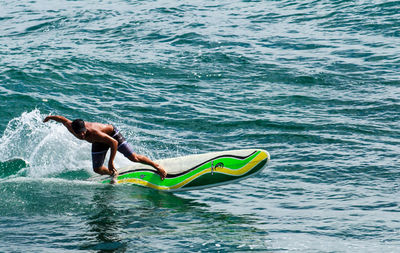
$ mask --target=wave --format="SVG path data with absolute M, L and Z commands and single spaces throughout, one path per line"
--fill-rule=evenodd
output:
M 25 160 L 17 158 L 16 158 L 1 162 L 0 160 L 0 178 L 4 178 L 23 172 L 23 169 L 28 167 L 29 165 Z

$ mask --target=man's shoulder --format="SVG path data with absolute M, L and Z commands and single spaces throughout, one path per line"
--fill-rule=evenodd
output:
M 106 134 L 110 134 L 113 130 L 113 126 L 109 124 L 106 124 L 94 122 L 92 124 L 91 122 L 89 126 L 94 133 L 99 135 Z

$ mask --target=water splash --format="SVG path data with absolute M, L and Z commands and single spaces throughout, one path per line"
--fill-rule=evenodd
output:
M 41 114 L 39 110 L 36 109 L 30 112 L 25 112 L 20 116 L 13 119 L 9 122 L 3 134 L 0 139 L 0 161 L 6 161 L 14 159 L 22 159 L 30 164 L 23 171 L 28 177 L 43 177 L 61 173 L 67 171 L 90 170 L 91 166 L 90 149 L 90 144 L 80 141 L 72 136 L 63 125 L 53 122 L 43 123 L 44 115 Z M 82 149 L 87 149 L 89 152 L 81 152 Z
M 58 175 L 68 175 L 72 172 L 85 170 L 88 174 L 93 174 L 91 156 L 90 152 L 91 148 L 91 144 L 77 139 L 61 124 L 51 121 L 44 123 L 42 122 L 46 115 L 40 113 L 38 109 L 29 112 L 25 112 L 20 116 L 13 119 L 9 122 L 3 134 L 0 139 L 0 162 L 4 162 L 16 159 L 24 161 L 30 165 L 18 171 L 19 176 L 24 175 L 31 177 L 50 177 Z M 132 163 L 121 154 L 117 153 L 114 163 L 117 168 L 127 166 Z M 108 154 L 105 163 L 107 164 Z

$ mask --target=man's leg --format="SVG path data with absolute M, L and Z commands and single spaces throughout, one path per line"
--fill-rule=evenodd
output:
M 108 175 L 112 176 L 110 183 L 112 184 L 116 184 L 117 182 L 118 175 L 119 175 L 117 171 L 112 171 L 108 168 L 104 166 L 102 166 L 100 167 L 94 168 L 94 171 L 99 174 L 102 175 Z
M 128 157 L 131 161 L 140 163 L 149 165 L 153 167 L 157 170 L 160 175 L 161 179 L 164 180 L 167 174 L 165 170 L 158 164 L 152 161 L 152 160 L 145 156 L 133 153 Z
M 98 167 L 93 169 L 94 171 L 95 172 L 101 175 L 111 175 L 114 173 L 106 167 L 104 166 L 100 166 L 102 167 Z
M 118 173 L 111 170 L 103 165 L 106 155 L 108 151 L 108 146 L 105 146 L 101 144 L 95 143 L 92 146 L 92 158 L 93 168 L 94 172 L 95 172 L 101 175 L 109 175 L 114 177 L 118 176 Z
M 118 137 L 117 135 L 117 137 L 122 139 L 118 142 L 122 142 L 121 143 L 118 147 L 118 151 L 120 152 L 126 157 L 132 161 L 152 166 L 153 167 L 157 170 L 160 175 L 161 179 L 164 180 L 167 174 L 165 170 L 158 164 L 152 161 L 152 160 L 145 156 L 136 154 L 133 150 L 132 146 L 127 142 L 125 140 L 122 136 Z

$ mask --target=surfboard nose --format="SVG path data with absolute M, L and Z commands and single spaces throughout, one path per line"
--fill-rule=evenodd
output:
M 267 164 L 270 160 L 270 153 L 268 151 L 261 149 L 259 150 L 260 152 L 265 154 L 267 160 L 266 162 Z
M 257 154 L 257 155 L 253 160 L 254 164 L 255 164 L 253 168 L 251 170 L 253 171 L 250 173 L 257 173 L 264 169 L 270 160 L 270 155 L 268 151 L 262 149 L 258 149 L 255 151 Z

